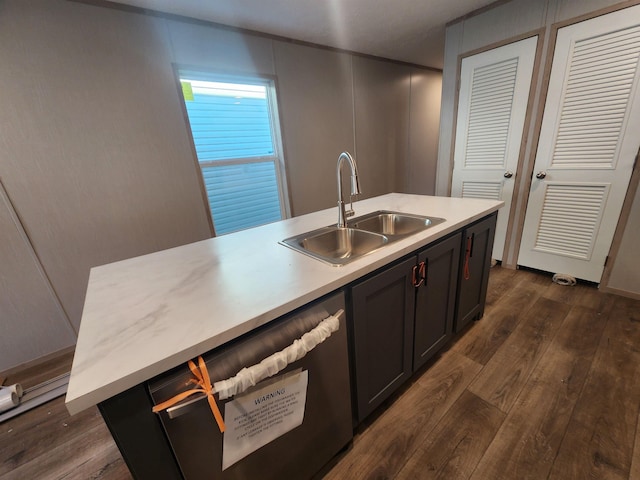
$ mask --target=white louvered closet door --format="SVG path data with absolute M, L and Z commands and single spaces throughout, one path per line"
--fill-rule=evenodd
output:
M 524 124 L 535 56 L 537 36 L 536 36 L 462 59 L 452 185 L 452 196 L 501 200 L 505 202 L 504 207 L 499 211 L 492 257 L 498 260 L 502 258 Z
M 599 283 L 628 186 L 635 158 L 640 142 L 640 104 L 638 92 L 640 49 L 640 6 L 635 6 L 560 29 L 558 33 L 524 227 L 518 264 Z

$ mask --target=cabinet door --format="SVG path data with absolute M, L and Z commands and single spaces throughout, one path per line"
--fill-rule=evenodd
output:
M 458 234 L 422 251 L 418 256 L 419 268 L 423 272 L 422 281 L 416 290 L 414 354 L 413 365 L 414 371 L 420 367 L 442 347 L 452 334 L 458 278 L 461 240 L 461 233 Z
M 484 306 L 486 297 L 487 287 L 496 223 L 496 213 L 466 228 L 462 235 L 461 262 L 460 266 L 461 272 L 459 280 L 457 310 L 456 314 L 455 331 L 458 332 L 472 320 L 481 318 L 484 312 Z
M 412 282 L 412 270 L 417 259 L 413 257 L 352 287 L 352 309 L 357 417 L 360 422 L 387 398 L 411 375 L 412 368 L 413 313 L 415 301 L 414 288 Z

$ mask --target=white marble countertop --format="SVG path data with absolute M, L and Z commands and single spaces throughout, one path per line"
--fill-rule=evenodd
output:
M 75 414 L 231 340 L 345 285 L 382 266 L 497 210 L 504 204 L 499 201 L 411 195 L 395 193 L 355 202 L 354 207 L 357 216 L 383 209 L 446 218 L 445 222 L 403 239 L 341 267 L 331 266 L 279 244 L 283 239 L 337 222 L 337 207 L 251 229 L 93 268 L 90 274 L 80 328 L 66 399 L 68 411 Z

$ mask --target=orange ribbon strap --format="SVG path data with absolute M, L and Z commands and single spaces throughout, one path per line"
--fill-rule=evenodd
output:
M 463 275 L 465 280 L 469 280 L 470 278 L 470 270 L 469 265 L 471 253 L 473 242 L 473 237 L 468 237 L 467 242 L 465 254 L 465 259 L 463 271 Z
M 196 393 L 204 393 L 207 397 L 210 408 L 221 432 L 225 432 L 225 424 L 214 398 L 214 391 L 210 379 L 206 365 L 201 355 L 198 359 L 198 366 L 190 359 L 188 363 L 189 368 L 196 378 L 192 378 L 189 383 L 193 383 L 201 387 L 188 390 L 177 395 L 153 407 L 152 410 L 155 413 L 168 408 Z

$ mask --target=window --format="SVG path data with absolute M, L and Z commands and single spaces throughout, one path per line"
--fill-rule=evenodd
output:
M 280 220 L 288 216 L 288 207 L 283 171 L 283 162 L 274 85 L 270 79 L 226 77 L 188 70 L 179 70 L 179 77 L 198 162 L 200 166 L 216 234 L 220 235 Z

